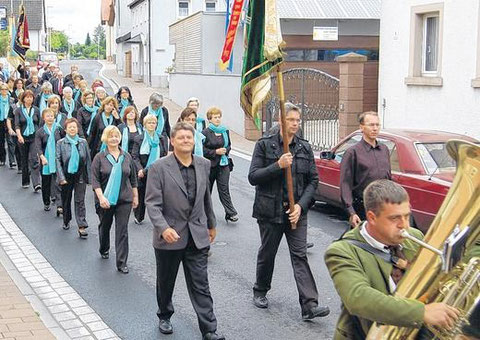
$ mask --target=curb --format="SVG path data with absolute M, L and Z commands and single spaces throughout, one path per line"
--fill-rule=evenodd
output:
M 114 79 L 107 77 L 104 73 L 104 71 L 106 67 L 105 63 L 98 61 L 97 62 L 102 65 L 102 67 L 99 72 L 99 75 L 108 82 L 110 86 L 114 91 L 114 93 L 118 92 L 118 90 L 120 87 L 120 86 Z

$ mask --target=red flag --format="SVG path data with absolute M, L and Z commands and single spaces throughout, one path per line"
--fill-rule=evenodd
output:
M 14 45 L 14 49 L 17 54 L 23 59 L 25 59 L 25 55 L 27 51 L 30 47 L 28 24 L 27 18 L 25 13 L 25 9 L 23 5 L 20 5 L 19 14 L 18 24 L 16 34 Z

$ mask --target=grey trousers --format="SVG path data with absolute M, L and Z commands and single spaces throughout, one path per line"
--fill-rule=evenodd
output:
M 88 227 L 88 224 L 86 220 L 85 195 L 87 185 L 84 183 L 78 183 L 78 176 L 66 176 L 67 184 L 61 186 L 61 192 L 63 208 L 63 223 L 66 225 L 71 221 L 72 217 L 72 212 L 71 205 L 72 195 L 73 193 L 74 200 L 75 216 L 78 227 Z
M 96 203 L 96 210 L 100 219 L 99 230 L 99 237 L 100 245 L 99 250 L 100 254 L 104 254 L 110 251 L 110 231 L 113 223 L 113 219 L 115 216 L 115 238 L 116 260 L 117 268 L 125 267 L 127 263 L 129 247 L 128 242 L 128 224 L 130 215 L 132 208 L 132 203 L 122 203 L 112 206 L 108 209 L 104 209 L 100 207 L 99 203 Z
M 264 221 L 258 221 L 261 239 L 261 245 L 259 249 L 257 258 L 256 281 L 253 289 L 256 296 L 264 296 L 270 290 L 276 255 L 281 239 L 285 234 L 289 249 L 292 266 L 299 296 L 299 301 L 302 309 L 302 313 L 306 313 L 314 307 L 318 305 L 318 294 L 315 281 L 309 265 L 306 252 L 307 226 L 307 220 L 306 216 L 302 216 L 298 222 L 295 230 L 291 229 L 290 223 L 275 224 Z
M 230 194 L 229 187 L 229 182 L 230 170 L 228 166 L 219 166 L 211 168 L 209 177 L 210 183 L 210 191 L 212 191 L 215 180 L 217 183 L 217 187 L 220 200 L 224 208 L 226 215 L 231 216 L 237 215 L 237 212 L 233 205 Z
M 39 161 L 36 149 L 34 143 L 33 139 L 27 141 L 26 138 L 24 144 L 19 144 L 20 148 L 21 161 L 22 177 L 22 185 L 30 185 L 30 176 L 34 187 L 40 185 L 41 181 L 40 176 L 40 168 Z

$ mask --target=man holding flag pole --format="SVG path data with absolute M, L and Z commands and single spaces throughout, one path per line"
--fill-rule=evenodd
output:
M 280 131 L 260 139 L 256 144 L 251 163 L 248 177 L 251 184 L 257 186 L 252 217 L 257 218 L 261 239 L 257 260 L 256 280 L 253 290 L 253 304 L 259 308 L 268 308 L 268 300 L 266 296 L 271 287 L 275 258 L 281 239 L 285 233 L 289 248 L 303 319 L 308 320 L 329 315 L 329 307 L 318 306 L 318 294 L 315 281 L 309 266 L 306 253 L 307 245 L 307 214 L 313 200 L 313 195 L 319 183 L 312 150 L 308 142 L 296 135 L 301 122 L 301 113 L 299 108 L 290 103 L 286 108 L 281 67 L 283 60 L 282 49 L 284 45 L 276 9 L 276 0 L 250 0 L 246 19 L 245 50 L 243 65 L 241 95 L 241 105 L 245 112 L 253 118 L 258 129 L 262 128 L 262 118 L 258 111 L 264 100 L 270 96 L 271 84 L 271 73 L 276 71 L 280 104 Z M 238 24 L 244 0 L 235 0 L 227 30 L 225 43 L 221 58 L 220 67 L 224 70 L 230 60 Z
M 25 12 L 25 8 L 22 0 L 19 10 L 19 15 L 17 28 L 15 28 L 15 21 L 13 13 L 13 1 L 11 2 L 12 14 L 10 20 L 10 25 L 11 40 L 10 49 L 7 58 L 10 63 L 17 70 L 19 65 L 23 65 L 23 69 L 25 70 L 25 63 L 26 53 L 30 47 L 29 33 L 28 26 L 28 21 Z M 24 72 L 25 75 L 27 72 Z

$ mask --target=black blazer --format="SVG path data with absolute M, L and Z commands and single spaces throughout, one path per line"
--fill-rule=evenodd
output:
M 24 136 L 23 133 L 26 127 L 27 122 L 26 119 L 23 114 L 22 111 L 21 107 L 19 107 L 14 110 L 14 123 L 15 129 L 20 129 L 20 131 L 22 135 L 25 139 L 27 141 L 34 141 L 35 137 L 35 133 L 34 133 L 29 136 Z M 33 110 L 33 120 L 35 132 L 37 130 L 41 122 L 41 118 L 40 113 L 38 108 L 34 106 L 33 106 L 29 109 Z
M 102 118 L 102 113 L 99 111 L 95 117 L 91 128 L 90 134 L 87 138 L 89 145 L 92 157 L 94 157 L 100 150 L 101 144 L 101 137 L 104 130 L 106 126 L 104 124 Z M 122 122 L 114 117 L 113 118 L 113 125 L 117 126 Z M 88 128 L 88 123 L 87 126 Z
M 145 168 L 148 162 L 149 154 L 147 155 L 140 154 L 140 148 L 144 138 L 143 134 L 135 137 L 133 145 L 133 148 L 131 153 L 136 166 L 137 172 L 143 169 L 146 176 L 149 170 Z M 168 152 L 168 142 L 165 136 L 161 135 L 159 144 L 160 148 L 160 158 L 166 156 Z M 148 133 L 145 130 L 144 133 Z
M 77 112 L 79 108 L 79 106 L 77 102 L 72 98 L 72 103 L 74 106 L 73 112 L 72 113 L 72 117 L 77 118 Z M 64 113 L 67 117 L 68 113 L 64 105 L 64 100 L 62 99 L 61 103 L 60 112 Z M 79 132 L 80 134 L 80 131 Z
M 163 106 L 164 126 L 162 133 L 167 139 L 170 138 L 170 131 L 171 129 L 169 121 L 169 114 L 168 109 L 164 106 Z M 142 125 L 143 127 L 143 120 L 148 113 L 148 111 L 149 107 L 147 105 L 141 112 L 140 118 L 140 122 Z
M 211 161 L 211 167 L 215 167 L 219 164 L 221 159 L 221 155 L 217 155 L 215 151 L 220 148 L 224 148 L 224 140 L 223 135 L 217 136 L 215 134 L 211 129 L 207 128 L 203 130 L 202 134 L 206 137 L 203 144 L 203 149 L 204 157 Z M 229 130 L 227 130 L 227 134 L 229 139 L 229 142 L 227 147 L 227 151 L 226 155 L 228 156 L 231 149 L 231 141 L 229 133 Z
M 62 138 L 57 142 L 56 149 L 56 157 L 57 179 L 58 183 L 66 179 L 67 176 L 71 176 L 71 174 L 68 174 L 68 166 L 71 155 L 71 145 L 66 138 Z M 91 159 L 87 141 L 81 137 L 78 142 L 77 147 L 79 154 L 79 165 L 77 174 L 79 175 L 74 178 L 78 178 L 79 183 L 91 183 Z
M 35 147 L 38 155 L 44 155 L 49 137 L 42 126 L 41 128 L 37 129 L 37 130 L 35 134 Z M 58 127 L 54 130 L 55 142 L 57 142 L 62 138 L 63 138 L 62 134 L 62 130 Z
M 57 78 L 51 78 L 50 81 L 52 85 L 53 89 L 53 93 L 61 97 L 62 97 L 59 92 L 59 79 Z M 64 82 L 62 85 L 62 91 L 65 84 Z

